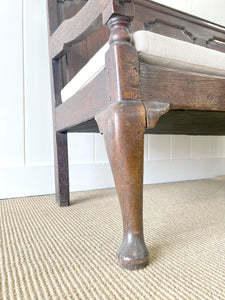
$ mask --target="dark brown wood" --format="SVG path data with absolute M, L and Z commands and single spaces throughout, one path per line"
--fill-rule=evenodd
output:
M 135 11 L 134 8 L 133 0 L 131 1 L 123 1 L 111 0 L 113 1 L 109 1 L 102 14 L 102 20 L 103 24 L 107 24 L 108 20 L 114 15 L 126 16 L 130 18 L 131 19 L 133 19 Z
M 172 31 L 173 33 L 173 37 L 175 34 L 177 39 L 192 43 L 195 43 L 196 39 L 196 37 L 192 35 L 192 33 L 187 30 L 184 26 L 174 23 L 169 23 L 159 19 L 155 19 L 154 21 L 146 23 L 145 26 L 145 28 L 146 30 L 158 33 L 163 33 L 163 35 L 170 36 L 171 34 Z
M 148 101 L 143 101 L 143 104 L 145 108 L 146 114 L 146 128 L 154 128 L 160 117 L 169 111 L 170 107 L 169 103 L 164 102 Z
M 139 62 L 138 55 L 132 43 L 130 33 L 136 30 L 143 29 L 220 51 L 225 52 L 225 28 L 220 26 L 147 0 L 89 0 L 63 1 L 49 0 L 51 34 L 56 29 L 51 38 L 51 56 L 53 60 L 54 93 L 53 98 L 53 109 L 55 152 L 55 168 L 57 202 L 61 205 L 69 205 L 69 182 L 66 132 L 97 132 L 99 128 L 103 134 L 121 206 L 124 231 L 123 241 L 118 251 L 118 261 L 121 266 L 130 269 L 137 269 L 146 266 L 148 262 L 148 251 L 144 242 L 142 218 L 143 184 L 143 141 L 144 133 L 195 134 L 225 134 L 225 80 L 209 76 L 196 74 L 147 65 Z M 110 49 L 106 54 L 104 70 L 74 95 L 65 103 L 61 103 L 60 91 L 65 85 L 107 41 L 109 36 Z M 107 23 L 109 30 L 101 25 Z
M 54 87 L 53 85 L 54 91 L 54 102 L 53 104 L 54 108 L 61 104 L 62 103 L 61 98 L 61 90 L 63 87 L 63 83 L 62 66 L 61 61 L 53 61 L 52 66 L 52 71 L 54 75 L 53 78 Z
M 170 104 L 171 109 L 210 110 L 225 111 L 225 79 L 215 78 L 197 75 L 191 73 L 159 67 L 141 63 L 140 66 L 140 82 L 142 99 L 160 101 L 171 103 Z
M 166 134 L 189 135 L 216 135 L 225 136 L 225 112 L 207 111 L 189 111 L 183 110 L 175 111 L 171 110 L 161 117 L 154 128 L 150 128 L 146 130 L 146 134 Z
M 85 39 L 81 41 L 72 45 L 70 50 L 67 54 L 62 57 L 63 82 L 63 86 L 65 86 L 77 73 L 87 62 L 88 61 L 87 48 L 87 40 Z M 61 12 L 60 17 L 60 21 L 63 22 L 64 20 L 72 18 L 73 16 L 77 14 L 86 3 L 88 1 L 84 0 L 77 0 L 74 2 L 75 1 L 71 2 L 66 1 L 66 3 L 61 3 L 59 10 Z
M 194 135 L 216 135 L 225 136 L 225 112 L 207 111 L 185 111 L 187 110 L 173 111 L 171 110 L 159 119 L 154 128 L 150 128 L 146 129 L 145 134 L 171 134 Z M 92 119 L 71 128 L 67 131 L 72 132 L 100 132 L 97 125 L 96 120 Z
M 52 75 L 52 81 L 51 79 L 52 87 L 52 101 L 53 123 L 53 131 L 54 153 L 55 181 L 56 199 L 56 203 L 60 206 L 65 206 L 69 205 L 69 176 L 68 157 L 67 134 L 65 133 L 63 134 L 57 133 L 55 129 L 56 123 L 55 108 L 61 104 L 61 95 L 60 91 L 61 91 L 63 85 L 62 66 L 61 61 L 55 61 L 50 63 L 50 67 Z M 55 16 L 52 14 L 50 14 L 52 23 L 52 27 L 49 26 L 49 30 L 53 30 L 55 25 L 57 24 L 56 17 L 56 13 L 57 9 L 56 5 L 56 1 L 52 2 L 54 0 L 49 0 L 49 12 L 54 8 Z
M 139 79 L 139 65 L 138 56 L 135 47 L 131 43 L 129 28 L 130 18 L 123 16 L 116 15 L 111 18 L 108 23 L 108 26 L 111 32 L 109 40 L 110 48 L 106 55 L 105 65 L 107 77 L 107 82 L 108 98 L 111 102 L 131 99 L 136 100 L 141 99 Z
M 104 0 L 99 1 L 97 0 L 90 0 L 75 16 L 69 19 L 64 21 L 52 35 L 50 41 L 50 51 L 52 59 L 61 57 L 69 51 L 70 47 L 73 43 L 78 42 L 84 39 L 93 32 L 96 28 L 102 24 L 101 15 L 105 5 L 109 0 L 104 1 Z
M 100 74 L 95 77 L 89 84 L 82 89 L 77 92 L 74 96 L 69 99 L 64 103 L 56 108 L 56 131 L 67 131 L 69 128 L 91 119 L 102 109 L 103 109 L 108 105 L 107 101 L 106 92 L 106 88 L 105 71 L 103 70 Z
M 123 241 L 117 253 L 119 264 L 123 267 L 129 269 L 136 269 L 145 267 L 148 263 L 148 251 L 144 243 L 142 217 L 143 193 L 143 143 L 144 133 L 146 126 L 145 110 L 142 102 L 131 102 L 127 101 L 126 103 L 122 102 L 111 106 L 103 112 L 97 115 L 96 119 L 102 134 L 103 134 L 108 155 L 114 178 L 120 202 L 123 220 L 123 226 L 124 230 Z
M 117 1 L 113 0 L 89 0 L 85 6 L 73 17 L 69 19 L 64 21 L 52 35 L 50 41 L 50 51 L 52 59 L 57 59 L 61 57 L 67 53 L 70 49 L 71 45 L 80 41 L 86 38 L 103 23 L 103 24 L 107 22 L 110 17 L 114 14 L 118 14 L 130 16 L 134 16 L 134 7 L 132 3 L 121 3 Z
M 200 19 L 150 1 L 145 1 L 134 1 L 135 5 L 136 15 L 132 23 L 131 32 L 142 29 L 147 29 L 168 36 L 185 40 L 190 42 L 194 42 L 207 47 L 221 51 L 225 51 L 225 45 L 222 41 L 224 40 L 224 27 Z M 73 45 L 67 55 L 67 63 L 66 67 L 62 64 L 63 73 L 67 75 L 69 81 L 105 43 L 108 39 L 109 33 L 106 26 L 101 26 L 84 40 Z M 67 19 L 73 17 L 85 4 L 87 0 L 77 0 L 75 1 L 67 1 L 60 3 L 59 12 L 59 23 L 63 22 L 63 18 Z M 63 84 L 67 83 L 66 78 L 63 78 Z M 192 40 L 185 32 L 194 37 Z M 68 69 L 66 72 L 65 68 Z M 196 36 L 198 40 L 195 39 Z
M 110 33 L 107 27 L 105 26 L 100 26 L 97 30 L 92 33 L 87 39 L 87 46 L 88 60 L 104 45 L 108 42 Z M 101 39 L 99 39 L 99 36 L 101 36 Z
M 56 201 L 59 206 L 65 206 L 69 205 L 69 175 L 68 158 L 67 133 L 62 134 L 58 133 L 55 129 L 56 125 L 56 119 L 55 110 L 57 106 L 61 103 L 60 88 L 61 85 L 59 80 L 61 75 L 59 62 L 53 64 L 54 68 L 55 74 L 54 80 L 55 79 L 54 85 L 55 89 L 54 90 L 52 86 L 52 91 L 53 95 L 52 98 L 53 120 L 53 129 L 54 153 L 55 179 Z
M 224 40 L 225 31 L 224 27 L 202 19 L 193 16 L 162 5 L 158 3 L 152 1 L 142 0 L 134 0 L 135 6 L 135 16 L 132 28 L 136 30 L 144 29 L 164 35 L 178 39 L 184 40 L 188 42 L 197 44 L 206 47 L 210 47 L 209 43 L 213 38 L 217 41 Z M 225 45 L 223 46 L 218 42 L 213 45 L 214 49 L 225 52 Z
M 109 39 L 109 31 L 106 26 L 103 25 L 98 28 L 90 35 L 85 39 L 79 42 L 72 45 L 70 51 L 66 54 L 67 60 L 67 64 L 66 66 L 69 82 L 77 73 L 89 60 Z M 66 19 L 70 18 L 76 14 L 84 5 L 85 1 L 81 0 L 78 2 L 72 3 L 64 7 L 64 15 Z
M 69 191 L 69 180 L 68 159 L 68 151 L 67 138 L 67 134 L 65 133 L 55 133 L 54 149 L 55 155 L 55 179 L 56 199 L 56 203 L 60 206 L 68 206 L 70 202 Z
M 129 3 L 133 1 L 134 0 L 119 0 L 119 2 L 124 3 Z
M 119 264 L 123 267 L 129 269 L 137 269 L 145 267 L 148 263 L 148 251 L 145 245 L 143 233 L 143 218 L 142 214 L 143 208 L 143 165 L 144 135 L 145 129 L 149 126 L 154 127 L 157 121 L 163 114 L 167 112 L 169 108 L 168 104 L 164 104 L 155 102 L 144 103 L 139 101 L 122 101 L 111 105 L 105 110 L 95 116 L 101 133 L 103 134 L 108 156 L 113 174 L 120 203 L 122 213 L 124 233 L 122 243 L 117 253 Z
M 49 25 L 49 31 L 50 35 L 55 31 L 58 26 L 58 22 L 57 5 L 57 0 L 48 0 L 48 9 Z
M 200 27 L 204 26 L 204 27 L 219 31 L 224 32 L 225 28 L 224 26 L 216 24 L 207 20 L 197 17 L 192 15 L 161 4 L 153 1 L 145 0 L 134 0 L 135 5 L 135 9 L 141 9 L 145 9 L 146 13 L 149 10 L 153 11 L 155 16 L 158 16 L 158 12 L 159 13 L 166 16 L 169 21 L 171 17 L 175 17 L 181 19 L 190 23 L 191 24 L 196 24 Z M 135 10 L 135 17 L 140 15 L 139 14 L 136 10 Z M 145 17 L 143 14 L 143 21 Z

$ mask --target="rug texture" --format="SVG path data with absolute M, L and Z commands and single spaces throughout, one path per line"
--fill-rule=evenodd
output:
M 159 299 L 225 299 L 225 177 L 218 177 L 214 179 L 144 186 L 144 218 L 145 238 L 150 254 L 150 263 L 147 268 L 137 271 L 122 270 L 116 263 L 115 254 L 122 237 L 122 223 L 119 204 L 115 190 L 113 189 L 74 193 L 71 196 L 71 206 L 62 208 L 56 206 L 54 196 L 44 196 L 4 200 L 0 201 L 0 232 L 1 244 L 0 261 L 1 291 L 0 298 L 5 300 L 56 299 Z

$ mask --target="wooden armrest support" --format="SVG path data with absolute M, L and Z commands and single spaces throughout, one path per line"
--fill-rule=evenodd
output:
M 89 0 L 81 10 L 73 17 L 63 22 L 52 35 L 50 39 L 50 51 L 52 59 L 58 59 L 68 52 L 71 46 L 71 45 L 84 39 L 94 31 L 101 25 L 106 24 L 108 20 L 112 14 L 119 14 L 127 16 L 131 18 L 134 16 L 134 4 L 129 0 L 117 1 L 119 0 Z

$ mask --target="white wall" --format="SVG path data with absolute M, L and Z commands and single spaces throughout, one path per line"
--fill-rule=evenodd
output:
M 2 143 L 0 150 L 0 198 L 53 193 L 54 189 L 53 162 L 52 127 L 47 37 L 46 8 L 45 0 L 18 0 L 16 1 L 5 1 L 0 10 L 0 31 L 1 41 L 0 54 L 1 58 L 0 67 L 1 101 L 0 122 L 0 139 Z M 225 137 L 158 136 L 154 135 L 145 135 L 145 183 L 160 182 L 211 177 L 225 173 Z M 112 177 L 104 147 L 102 136 L 98 134 L 74 134 L 69 137 L 70 173 L 71 191 L 109 187 L 113 186 Z M 160 0 L 159 2 L 213 21 L 225 25 L 225 20 L 224 16 L 225 4 L 224 0 Z

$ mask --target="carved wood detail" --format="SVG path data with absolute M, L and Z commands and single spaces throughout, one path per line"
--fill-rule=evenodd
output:
M 182 40 L 194 43 L 196 39 L 196 37 L 189 31 L 183 26 L 173 23 L 169 23 L 163 20 L 159 19 L 155 19 L 152 23 L 151 21 L 149 22 L 144 24 L 145 26 L 145 30 L 146 30 L 164 35 L 169 36 L 171 36 L 171 31 L 173 31 L 176 38 Z
M 137 52 L 135 48 L 131 43 L 130 35 L 129 26 L 131 20 L 129 17 L 118 15 L 114 15 L 108 22 L 107 24 L 111 32 L 109 40 L 110 48 L 106 55 L 105 65 L 106 69 L 107 78 L 108 100 L 110 102 L 126 100 L 140 100 L 141 96 L 140 94 L 139 79 L 139 64 Z
M 170 108 L 170 104 L 166 102 L 148 101 L 143 101 L 143 104 L 145 108 L 146 114 L 146 127 L 149 128 L 154 128 L 156 125 L 160 117 L 169 111 Z
M 109 39 L 110 46 L 111 45 L 115 43 L 118 44 L 128 43 L 129 45 L 131 41 L 129 29 L 130 19 L 129 17 L 117 15 L 111 18 L 110 18 L 107 24 L 111 32 Z

